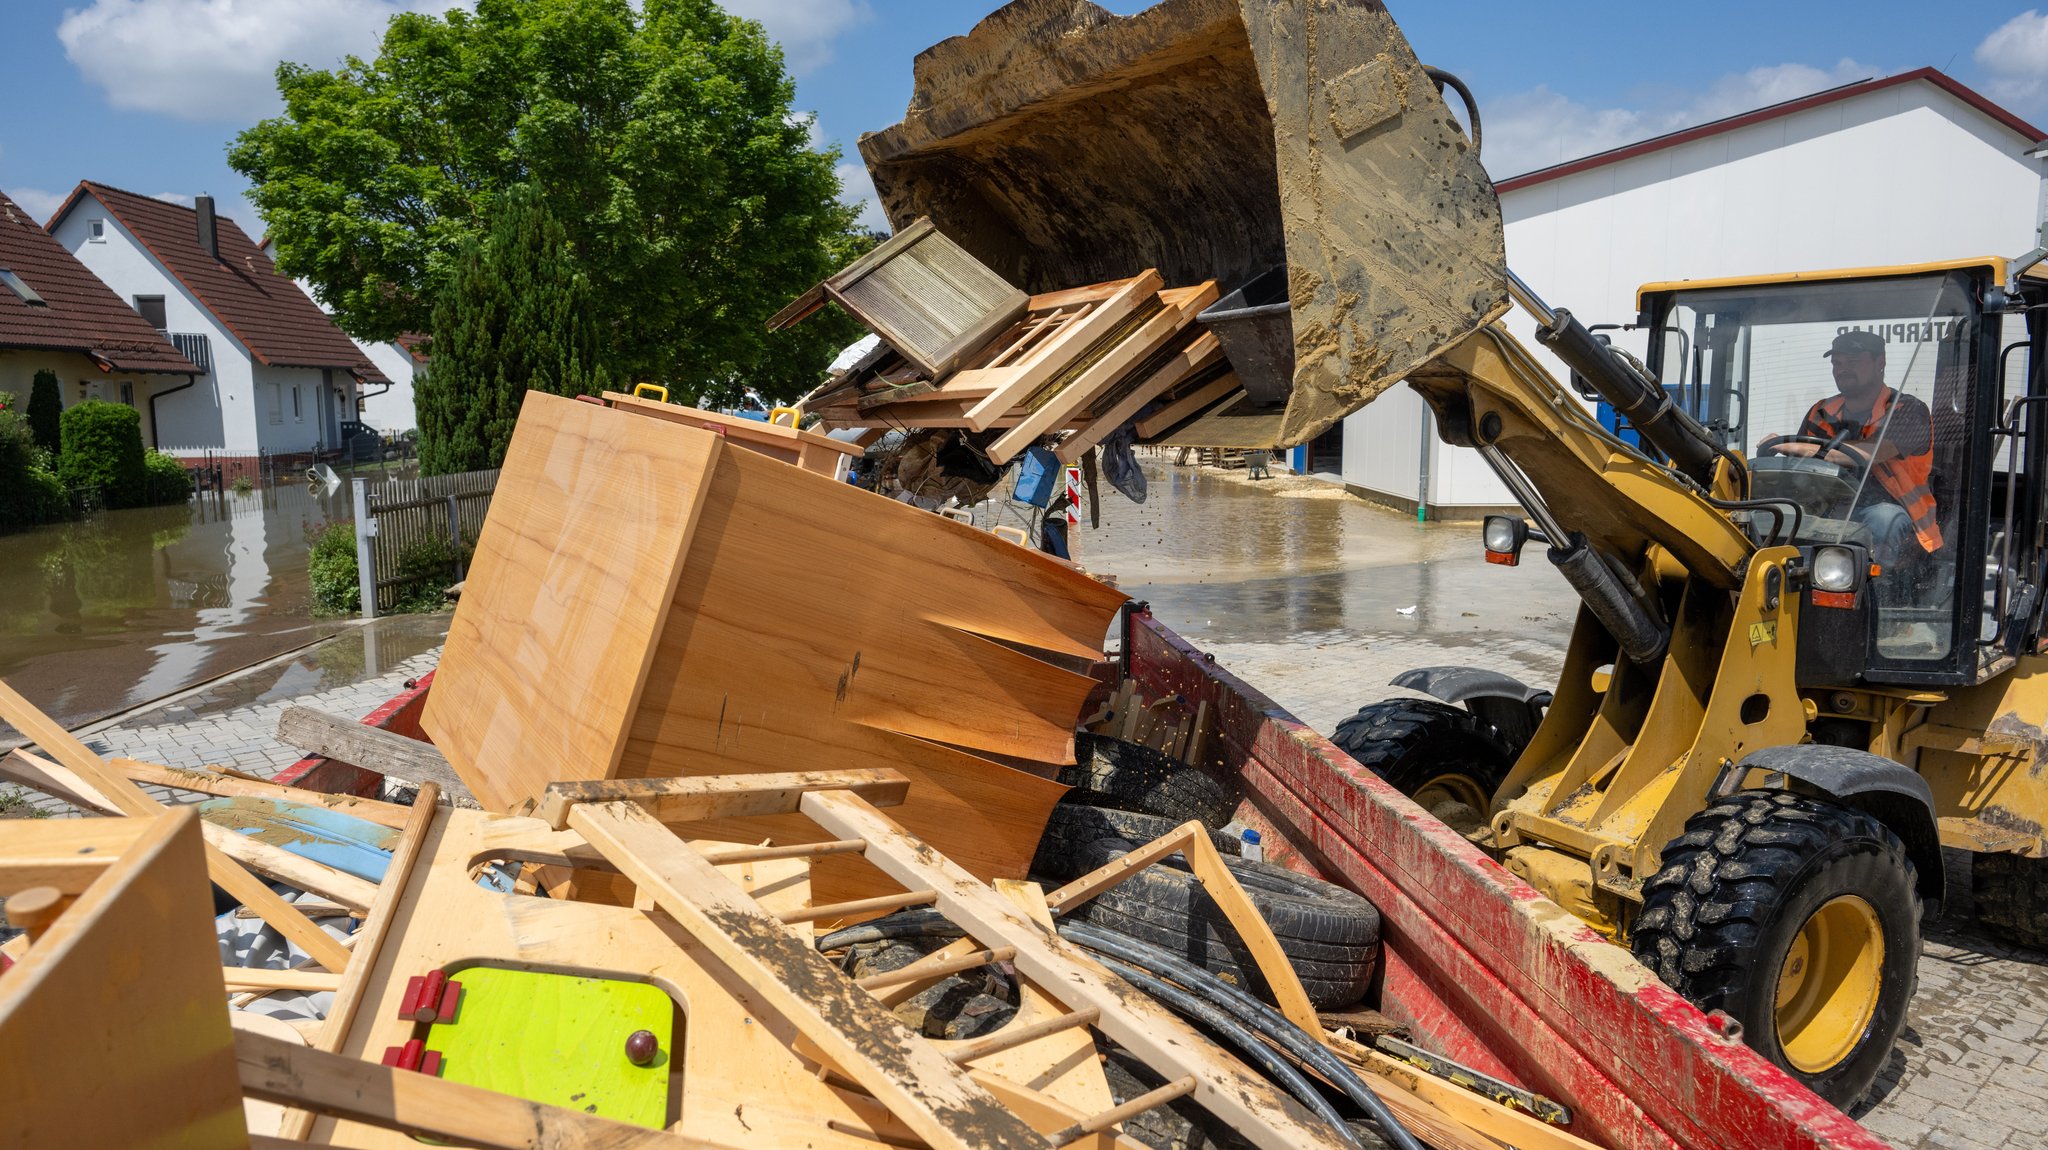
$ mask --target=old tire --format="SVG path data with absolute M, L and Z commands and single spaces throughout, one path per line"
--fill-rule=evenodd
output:
M 1121 1122 L 1122 1133 L 1156 1150 L 1249 1150 L 1254 1145 L 1213 1115 L 1191 1097 L 1183 1096 Z M 1113 1102 L 1121 1105 L 1165 1084 L 1165 1079 L 1132 1054 L 1117 1046 L 1105 1051 L 1102 1065 Z
M 1749 1045 L 1844 1110 L 1861 1098 L 1881 1070 L 1906 1022 L 1920 948 L 1920 909 L 1913 866 L 1899 838 L 1874 817 L 1829 802 L 1779 791 L 1744 791 L 1690 817 L 1683 834 L 1664 849 L 1662 868 L 1644 886 L 1644 907 L 1632 929 L 1634 955 L 1677 991 L 1704 1010 L 1721 1009 L 1741 1023 Z
M 1092 805 L 1078 800 L 1072 794 L 1054 807 L 1032 864 L 1032 873 L 1062 880 L 1077 877 L 1099 864 L 1087 862 L 1089 847 L 1105 839 L 1117 839 L 1132 845 L 1142 845 L 1170 832 L 1186 821 Z M 1242 848 L 1238 840 L 1212 830 L 1210 837 L 1220 852 L 1228 856 L 1238 854 Z
M 1137 743 L 1082 732 L 1075 735 L 1077 765 L 1061 770 L 1060 781 L 1078 789 L 1073 797 L 1089 805 L 1163 817 L 1177 824 L 1194 819 L 1215 830 L 1232 820 L 1242 796 L 1221 779 L 1200 768 Z
M 1493 729 L 1462 708 L 1427 699 L 1402 698 L 1369 704 L 1338 724 L 1331 740 L 1364 766 L 1432 812 L 1447 802 L 1467 806 L 1483 818 L 1514 760 L 1512 751 Z
M 1226 857 L 1225 862 L 1271 930 L 1313 1005 L 1320 1009 L 1338 1009 L 1355 1003 L 1366 993 L 1377 966 L 1381 917 L 1369 901 L 1351 891 L 1266 863 Z M 1073 917 L 1172 952 L 1271 1003 L 1273 999 L 1252 958 L 1224 914 L 1178 856 L 1141 871 L 1074 910 Z M 1091 870 L 1129 851 L 1130 843 L 1108 838 L 1093 845 L 1084 855 Z
M 2048 951 L 2048 860 L 2003 853 L 1979 853 L 1972 856 L 1972 882 L 1977 920 L 1987 933 L 2003 941 L 2036 950 Z

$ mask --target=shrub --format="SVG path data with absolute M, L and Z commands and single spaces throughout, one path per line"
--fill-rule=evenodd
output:
M 331 615 L 351 615 L 361 613 L 361 602 L 355 531 L 353 521 L 338 521 L 329 524 L 315 536 L 309 549 L 308 562 L 309 583 L 316 612 Z
M 36 443 L 28 421 L 17 411 L 0 406 L 0 530 L 11 530 L 53 521 L 69 516 L 70 504 L 63 484 L 49 465 L 47 453 Z
M 397 567 L 398 577 L 405 581 L 400 585 L 398 599 L 392 610 L 396 613 L 428 613 L 442 609 L 446 603 L 446 589 L 452 581 L 457 558 L 467 559 L 474 547 L 466 542 L 460 554 L 444 538 L 429 538 L 414 542 L 402 552 Z
M 188 500 L 194 489 L 194 483 L 190 474 L 175 457 L 151 449 L 145 453 L 144 461 L 146 478 L 144 502 L 151 505 L 180 503 Z
M 38 445 L 54 457 L 61 449 L 61 401 L 57 374 L 44 368 L 35 374 L 27 410 L 28 421 Z
M 251 477 L 244 475 L 239 475 L 231 484 L 232 491 L 238 495 L 247 495 L 253 492 L 255 485 Z
M 61 413 L 61 455 L 57 472 L 67 486 L 100 488 L 105 506 L 112 508 L 136 506 L 147 502 L 148 477 L 140 431 L 140 413 L 127 405 L 90 399 Z

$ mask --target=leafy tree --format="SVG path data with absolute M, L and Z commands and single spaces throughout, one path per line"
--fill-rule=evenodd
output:
M 35 374 L 27 410 L 28 421 L 38 445 L 54 456 L 61 448 L 60 416 L 62 408 L 57 374 L 48 369 L 42 369 Z
M 808 123 L 790 114 L 793 84 L 759 24 L 730 17 L 708 0 L 479 0 L 475 11 L 395 16 L 375 60 L 350 59 L 334 72 L 284 63 L 277 72 L 285 113 L 242 132 L 229 162 L 250 180 L 286 273 L 308 279 L 350 334 L 377 341 L 424 329 L 509 189 L 525 183 L 537 188 L 557 216 L 588 279 L 599 330 L 599 360 L 617 378 L 694 385 L 744 378 L 769 354 L 764 318 L 836 267 L 828 245 L 849 232 L 854 212 L 838 200 L 834 150 L 812 150 Z
M 498 218 L 487 241 L 466 243 L 455 278 L 434 310 L 430 363 L 415 383 L 415 405 L 420 427 L 419 456 L 423 473 L 436 474 L 499 467 L 526 391 L 532 388 L 562 395 L 595 394 L 607 386 L 605 373 L 596 365 L 599 325 L 593 317 L 589 285 L 570 254 L 565 230 L 533 189 L 521 186 L 500 198 Z
M 73 487 L 98 486 L 107 506 L 113 509 L 147 504 L 149 484 L 138 411 L 128 405 L 93 399 L 64 410 L 60 418 L 61 446 L 58 473 L 66 485 Z
M 4 402 L 7 397 L 0 394 L 0 532 L 53 521 L 65 517 L 70 509 L 63 485 L 48 465 L 47 454 L 36 442 L 27 420 Z

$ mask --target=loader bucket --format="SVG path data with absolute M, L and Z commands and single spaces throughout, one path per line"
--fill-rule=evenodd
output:
M 889 219 L 899 229 L 923 215 L 984 262 L 1032 293 L 1125 277 L 1153 266 L 1171 286 L 1216 279 L 1227 294 L 1282 266 L 1288 306 L 1239 312 L 1291 326 L 1292 361 L 1266 354 L 1272 395 L 1246 377 L 1247 402 L 1285 404 L 1277 446 L 1306 442 L 1505 310 L 1504 238 L 1497 196 L 1469 142 L 1383 5 L 1366 0 L 1168 0 L 1134 16 L 1120 18 L 1085 0 L 1016 0 L 916 58 L 913 100 L 901 124 L 863 136 L 859 145 Z M 1287 349 L 1285 331 L 1266 342 Z

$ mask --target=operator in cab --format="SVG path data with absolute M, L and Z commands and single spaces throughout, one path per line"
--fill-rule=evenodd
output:
M 1817 402 L 1809 409 L 1795 436 L 1840 444 L 1832 449 L 1813 442 L 1786 442 L 1776 434 L 1759 443 L 1759 451 L 1822 458 L 1847 468 L 1851 481 L 1862 487 L 1852 518 L 1870 530 L 1874 557 L 1885 569 L 1910 570 L 1944 545 L 1929 481 L 1933 463 L 1931 414 L 1923 401 L 1884 384 L 1886 341 L 1874 331 L 1848 331 L 1837 336 L 1826 353 L 1839 394 Z

